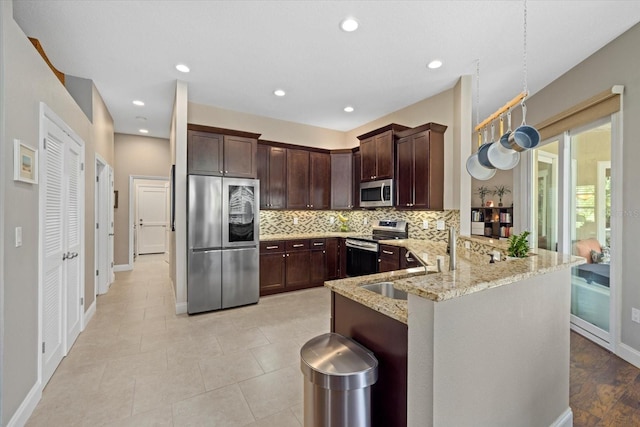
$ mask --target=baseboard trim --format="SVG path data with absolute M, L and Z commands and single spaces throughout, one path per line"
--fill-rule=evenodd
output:
M 116 272 L 129 271 L 133 270 L 133 265 L 131 264 L 122 264 L 120 265 L 115 265 L 113 269 L 115 273 Z
M 619 343 L 617 347 L 617 355 L 621 358 L 635 366 L 640 368 L 640 352 L 637 350 L 623 343 Z
M 19 407 L 9 421 L 6 427 L 21 427 L 25 425 L 35 409 L 41 398 L 42 392 L 39 381 L 38 380 L 29 392 Z
M 176 303 L 175 308 L 176 306 L 176 314 L 186 314 L 187 312 L 187 303 L 185 302 L 181 302 L 183 303 Z
M 97 302 L 95 298 L 94 299 L 94 300 L 90 306 L 84 314 L 83 321 L 83 325 L 82 329 L 84 332 L 84 330 L 91 320 L 92 319 L 96 312 L 96 308 Z
M 559 416 L 551 425 L 550 427 L 572 427 L 573 425 L 573 415 L 572 410 L 570 407 L 566 409 L 564 413 Z

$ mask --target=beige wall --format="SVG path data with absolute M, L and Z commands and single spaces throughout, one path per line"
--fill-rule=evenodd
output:
M 494 177 L 486 181 L 482 181 L 471 178 L 472 184 L 472 201 L 471 206 L 478 207 L 481 205 L 481 198 L 476 194 L 479 187 L 484 185 L 494 192 L 496 186 L 503 185 L 511 190 L 512 192 L 503 196 L 503 206 L 511 206 L 514 199 L 513 170 L 496 170 L 496 173 Z M 485 201 L 494 201 L 494 206 L 498 207 L 499 197 L 496 195 L 489 194 L 485 197 Z
M 188 107 L 188 123 L 198 124 L 257 133 L 261 134 L 261 139 L 269 140 L 307 146 L 331 149 L 350 148 L 358 144 L 351 144 L 345 145 L 343 132 L 307 125 L 223 109 L 189 102 Z
M 114 143 L 115 148 L 114 159 L 114 188 L 118 193 L 118 208 L 114 210 L 114 265 L 128 265 L 129 261 L 129 180 L 132 175 L 138 176 L 169 177 L 171 164 L 171 158 L 169 140 L 142 136 L 123 134 L 115 134 Z
M 638 235 L 640 237 L 640 200 L 635 185 L 640 179 L 640 145 L 636 143 L 640 134 L 640 92 L 640 81 L 637 70 L 640 69 L 640 57 L 635 53 L 640 42 L 640 23 L 629 30 L 543 89 L 531 97 L 527 103 L 527 120 L 531 123 L 538 123 L 577 104 L 582 101 L 615 85 L 624 85 L 623 105 L 624 115 L 622 137 L 622 195 L 623 211 L 617 213 L 616 219 L 622 223 L 623 231 L 621 247 L 612 248 L 612 257 L 621 257 L 622 279 L 620 284 L 621 298 L 621 342 L 625 346 L 618 352 L 628 358 L 630 352 L 636 363 L 640 363 L 640 325 L 630 320 L 631 307 L 640 308 L 640 287 L 637 280 L 640 275 L 640 265 L 636 259 Z
M 53 74 L 12 18 L 12 2 L 0 2 L 2 10 L 2 77 L 5 82 L 2 100 L 3 105 L 12 107 L 5 110 L 5 121 L 2 131 L 3 164 L 0 169 L 3 176 L 3 203 L 8 202 L 1 219 L 5 230 L 13 230 L 19 226 L 23 228 L 23 246 L 16 248 L 12 239 L 2 239 L 3 250 L 4 312 L 4 336 L 2 360 L 2 425 L 8 423 L 36 383 L 38 367 L 38 284 L 39 186 L 13 182 L 13 139 L 19 139 L 34 147 L 39 147 L 39 117 L 40 101 L 46 104 L 85 142 L 85 282 L 85 309 L 89 308 L 94 300 L 94 257 L 93 238 L 94 175 L 96 144 L 102 156 L 109 159 L 109 129 L 113 126 L 106 108 L 98 106 L 97 126 L 102 129 L 97 136 L 93 126 L 64 87 Z

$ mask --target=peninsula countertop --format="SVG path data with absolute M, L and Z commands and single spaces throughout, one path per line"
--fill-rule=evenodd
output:
M 395 288 L 437 302 L 465 296 L 488 289 L 516 283 L 527 278 L 585 263 L 584 258 L 539 249 L 533 250 L 529 257 L 490 263 L 488 258 L 458 248 L 457 269 L 453 271 L 448 271 L 448 255 L 446 255 L 446 244 L 414 239 L 383 241 L 381 243 L 405 247 L 428 264 L 426 273 L 424 268 L 416 268 L 325 282 L 325 286 L 333 291 L 404 323 L 407 323 L 407 301 L 388 298 L 360 287 L 365 284 L 381 282 L 392 282 Z M 438 257 L 443 257 L 442 271 L 438 272 L 434 265 Z

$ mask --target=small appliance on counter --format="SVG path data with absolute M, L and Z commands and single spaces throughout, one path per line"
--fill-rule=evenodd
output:
M 408 224 L 406 221 L 384 220 L 378 220 L 372 228 L 373 234 L 369 235 L 350 237 L 346 238 L 347 256 L 346 268 L 348 277 L 352 277 L 378 273 L 378 264 L 379 240 L 405 239 L 408 238 Z
M 187 310 L 189 314 L 216 310 L 250 304 L 259 302 L 259 180 L 228 178 L 198 175 L 188 175 L 188 225 L 187 296 Z

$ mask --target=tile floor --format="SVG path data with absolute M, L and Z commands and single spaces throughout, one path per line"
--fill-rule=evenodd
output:
M 117 273 L 115 281 L 106 295 L 98 297 L 96 314 L 59 367 L 44 390 L 42 399 L 28 422 L 27 426 L 257 426 L 298 427 L 302 425 L 302 393 L 303 379 L 299 366 L 299 348 L 309 339 L 329 330 L 330 301 L 328 289 L 320 288 L 261 298 L 259 304 L 225 311 L 191 316 L 176 316 L 173 292 L 168 276 L 168 265 L 160 255 L 139 256 L 133 272 Z
M 108 294 L 98 297 L 96 314 L 55 373 L 43 393 L 42 399 L 28 422 L 27 426 L 251 426 L 298 427 L 302 425 L 302 375 L 299 368 L 299 347 L 310 338 L 328 331 L 330 310 L 329 290 L 321 288 L 261 298 L 259 305 L 193 316 L 175 315 L 173 291 L 168 278 L 168 266 L 160 255 L 140 256 L 132 272 L 119 273 Z M 574 412 L 574 426 L 640 426 L 640 370 L 578 335 L 571 332 L 571 406 Z

